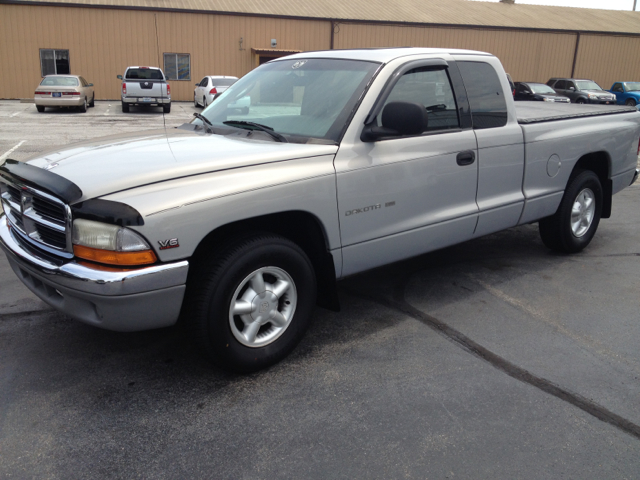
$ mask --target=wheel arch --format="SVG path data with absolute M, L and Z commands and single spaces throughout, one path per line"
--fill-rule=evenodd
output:
M 283 236 L 295 243 L 304 251 L 309 258 L 314 268 L 318 287 L 317 305 L 338 312 L 340 308 L 337 292 L 335 267 L 332 255 L 329 251 L 326 232 L 320 220 L 314 215 L 305 211 L 293 210 L 244 219 L 220 226 L 210 232 L 200 241 L 193 254 L 191 263 L 204 256 L 236 235 L 248 232 L 267 232 Z
M 598 177 L 602 186 L 603 192 L 603 202 L 601 218 L 610 218 L 612 206 L 612 192 L 613 188 L 612 184 L 611 175 L 612 162 L 609 153 L 605 151 L 593 152 L 583 155 L 576 163 L 572 171 L 571 175 L 567 184 L 582 170 L 589 170 L 594 172 Z

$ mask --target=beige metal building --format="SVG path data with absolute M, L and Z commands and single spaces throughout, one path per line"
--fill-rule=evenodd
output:
M 95 85 L 96 99 L 120 99 L 120 83 L 116 77 L 129 65 L 160 65 L 169 76 L 173 100 L 193 100 L 194 85 L 205 75 L 243 75 L 262 62 L 291 52 L 365 47 L 408 46 L 465 48 L 490 52 L 499 57 L 514 80 L 543 81 L 553 76 L 591 77 L 606 89 L 616 80 L 640 80 L 640 12 L 630 12 L 455 0 L 316 0 L 312 1 L 270 0 L 0 0 L 0 99 L 30 98 L 43 75 L 54 72 L 79 74 Z

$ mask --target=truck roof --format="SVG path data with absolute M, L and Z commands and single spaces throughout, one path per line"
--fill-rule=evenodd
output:
M 304 52 L 287 56 L 281 58 L 289 60 L 299 58 L 308 58 L 312 57 L 319 58 L 329 58 L 359 60 L 372 61 L 386 63 L 400 57 L 416 55 L 447 54 L 459 54 L 470 55 L 493 56 L 489 53 L 470 50 L 443 48 L 428 48 L 406 47 L 401 47 L 397 48 L 370 48 L 343 50 L 313 51 L 309 52 Z

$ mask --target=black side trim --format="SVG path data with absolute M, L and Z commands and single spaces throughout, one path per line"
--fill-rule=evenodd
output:
M 14 160 L 8 159 L 0 168 L 0 176 L 13 183 L 23 183 L 48 193 L 64 201 L 65 203 L 70 204 L 78 200 L 82 197 L 82 191 L 77 185 L 63 177 L 47 170 Z
M 448 72 L 453 89 L 457 104 L 461 130 L 471 129 L 473 125 L 472 120 L 470 107 L 467 92 L 456 62 L 452 61 L 447 63 L 449 64 Z
M 139 212 L 132 207 L 123 203 L 99 199 L 91 199 L 80 203 L 71 207 L 73 217 L 113 224 L 125 227 L 128 226 L 140 226 L 144 225 L 144 221 Z

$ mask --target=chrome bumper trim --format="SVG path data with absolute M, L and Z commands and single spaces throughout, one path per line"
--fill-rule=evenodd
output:
M 58 265 L 49 260 L 23 248 L 16 240 L 7 223 L 6 215 L 2 214 L 0 218 L 0 247 L 12 261 L 32 274 L 47 280 L 51 283 L 56 284 L 79 291 L 94 294 L 108 296 L 127 295 L 152 291 L 186 284 L 189 262 L 183 261 L 158 265 L 123 271 L 105 271 L 96 269 L 71 261 Z

